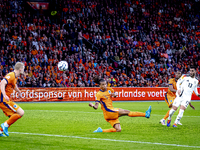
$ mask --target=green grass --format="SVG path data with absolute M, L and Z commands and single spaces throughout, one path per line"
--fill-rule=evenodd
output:
M 5 138 L 3 137 L 0 138 L 0 150 L 42 150 L 51 149 L 55 150 L 72 149 L 93 149 L 95 150 L 100 149 L 104 150 L 105 149 L 111 150 L 112 149 L 128 149 L 142 149 L 147 150 L 154 149 L 179 149 L 183 150 L 194 149 L 200 149 L 200 102 L 192 102 L 196 109 L 197 110 L 193 110 L 189 107 L 187 108 L 181 121 L 183 125 L 176 128 L 163 126 L 158 122 L 165 114 L 168 110 L 167 105 L 163 102 L 158 103 L 156 102 L 114 102 L 114 107 L 136 111 L 145 112 L 150 104 L 152 107 L 152 114 L 150 119 L 140 118 L 120 117 L 120 121 L 122 129 L 122 133 L 92 133 L 97 127 L 101 127 L 104 129 L 111 128 L 110 124 L 104 120 L 101 109 L 95 110 L 89 107 L 87 103 L 18 103 L 25 111 L 25 115 L 9 128 L 10 136 Z M 3 122 L 7 119 L 2 112 L 0 115 L 0 122 Z M 198 146 L 196 147 L 186 147 L 173 145 L 173 144 L 193 146 Z M 177 112 L 173 115 L 172 125 L 177 115 Z M 109 141 L 104 139 L 109 139 L 120 140 L 118 141 Z M 21 133 L 36 133 L 36 135 L 24 134 Z M 52 136 L 42 135 L 37 135 L 38 134 L 48 134 Z M 55 135 L 63 135 L 63 137 L 53 136 Z M 149 143 L 138 143 L 140 142 L 151 142 Z M 81 137 L 86 137 L 86 139 L 79 138 Z M 19 133 L 11 133 L 13 132 L 21 132 Z M 154 144 L 152 143 L 162 143 L 160 144 Z M 130 141 L 137 141 L 135 143 Z M 171 144 L 169 145 L 163 145 L 165 144 Z

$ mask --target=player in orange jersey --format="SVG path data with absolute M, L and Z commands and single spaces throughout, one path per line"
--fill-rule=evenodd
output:
M 177 70 L 179 71 L 176 71 L 175 76 L 175 78 L 173 78 L 169 79 L 169 87 L 167 93 L 165 95 L 165 102 L 167 103 L 168 107 L 171 108 L 175 98 L 176 98 L 177 84 L 176 86 L 177 82 L 177 81 L 182 75 L 181 71 Z M 164 118 L 160 120 L 160 122 L 162 125 L 166 125 L 165 122 L 165 121 L 169 116 L 169 112 L 171 109 L 169 110 L 168 111 L 164 117 Z M 182 125 L 180 122 L 177 124 Z M 190 106 L 192 107 L 191 103 Z
M 149 118 L 151 113 L 151 105 L 149 108 L 146 112 L 147 113 L 137 112 L 133 112 L 131 111 L 118 108 L 114 108 L 112 105 L 112 97 L 116 97 L 117 96 L 112 88 L 108 87 L 107 86 L 107 82 L 103 79 L 99 79 L 99 77 L 96 77 L 94 81 L 100 85 L 100 91 L 96 94 L 96 98 L 95 105 L 93 103 L 89 103 L 89 106 L 95 108 L 93 109 L 97 109 L 100 102 L 101 106 L 101 108 L 103 112 L 105 120 L 110 123 L 113 128 L 109 129 L 102 129 L 99 127 L 96 131 L 95 129 L 94 133 L 99 132 L 121 132 L 121 128 L 120 123 L 118 118 L 122 116 L 137 117 L 144 117 Z
M 0 102 L 0 107 L 6 116 L 10 117 L 9 118 L 8 120 L 1 124 L 0 131 L 0 135 L 1 137 L 7 135 L 5 136 L 9 136 L 8 129 L 11 125 L 24 115 L 24 110 L 17 105 L 17 104 L 12 101 L 11 102 L 10 96 L 13 91 L 14 90 L 19 93 L 19 97 L 21 97 L 21 93 L 16 84 L 17 80 L 17 77 L 24 73 L 24 69 L 25 67 L 23 63 L 19 62 L 18 61 L 15 65 L 15 67 L 14 71 L 9 73 L 5 76 L 1 82 L 0 87 L 0 97 L 1 95 Z

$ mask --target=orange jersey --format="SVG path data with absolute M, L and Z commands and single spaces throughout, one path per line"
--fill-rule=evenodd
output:
M 13 89 L 15 88 L 17 81 L 17 79 L 14 72 L 11 72 L 7 74 L 4 78 L 5 79 L 7 83 L 5 89 L 6 94 L 9 98 L 12 93 L 13 93 Z M 2 95 L 1 91 L 0 89 L 0 92 Z
M 114 112 L 113 109 L 114 109 L 112 105 L 111 93 L 114 93 L 114 90 L 112 88 L 108 87 L 107 86 L 107 90 L 105 91 L 100 90 L 96 95 L 96 101 L 100 102 L 101 106 L 101 110 L 102 109 L 104 113 L 109 112 Z
M 171 78 L 170 80 L 169 78 L 169 84 L 167 85 L 172 85 L 175 90 L 177 90 L 176 81 L 176 79 L 175 78 Z M 176 92 L 172 92 L 168 87 L 168 90 L 167 95 L 174 97 L 176 97 Z

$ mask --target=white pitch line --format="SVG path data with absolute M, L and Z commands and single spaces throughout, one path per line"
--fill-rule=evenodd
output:
M 161 143 L 145 142 L 139 141 L 121 140 L 111 139 L 95 138 L 85 137 L 74 136 L 60 135 L 47 134 L 31 133 L 15 132 L 8 132 L 14 134 L 30 135 L 42 136 L 53 137 L 59 137 L 70 138 L 81 139 L 92 140 L 107 141 L 117 142 L 130 143 L 146 144 L 153 145 L 169 146 L 178 147 L 183 147 L 192 148 L 196 148 L 200 149 L 200 146 L 196 146 L 184 145 L 173 144 Z
M 63 112 L 64 112 L 68 113 L 66 112 L 71 113 L 91 113 L 100 114 L 104 114 L 100 112 L 91 112 L 77 111 L 64 111 L 50 110 L 24 110 L 27 111 L 37 111 L 50 112 L 60 112 L 58 113 Z M 183 116 L 186 117 L 195 117 L 199 118 L 200 116 Z M 157 116 L 162 116 L 164 115 L 152 114 L 150 115 Z

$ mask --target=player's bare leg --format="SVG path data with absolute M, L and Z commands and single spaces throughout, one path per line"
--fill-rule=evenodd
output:
M 121 127 L 120 123 L 118 123 L 114 125 L 114 127 L 116 130 L 116 132 L 121 132 Z
M 148 110 L 147 109 L 146 113 L 138 112 L 134 112 L 127 110 L 119 109 L 119 117 L 122 116 L 137 117 L 144 117 L 149 118 L 150 117 L 151 109 L 151 105 Z
M 145 113 L 139 112 L 132 112 L 128 110 L 119 109 L 119 117 L 123 116 L 136 117 L 145 117 Z

